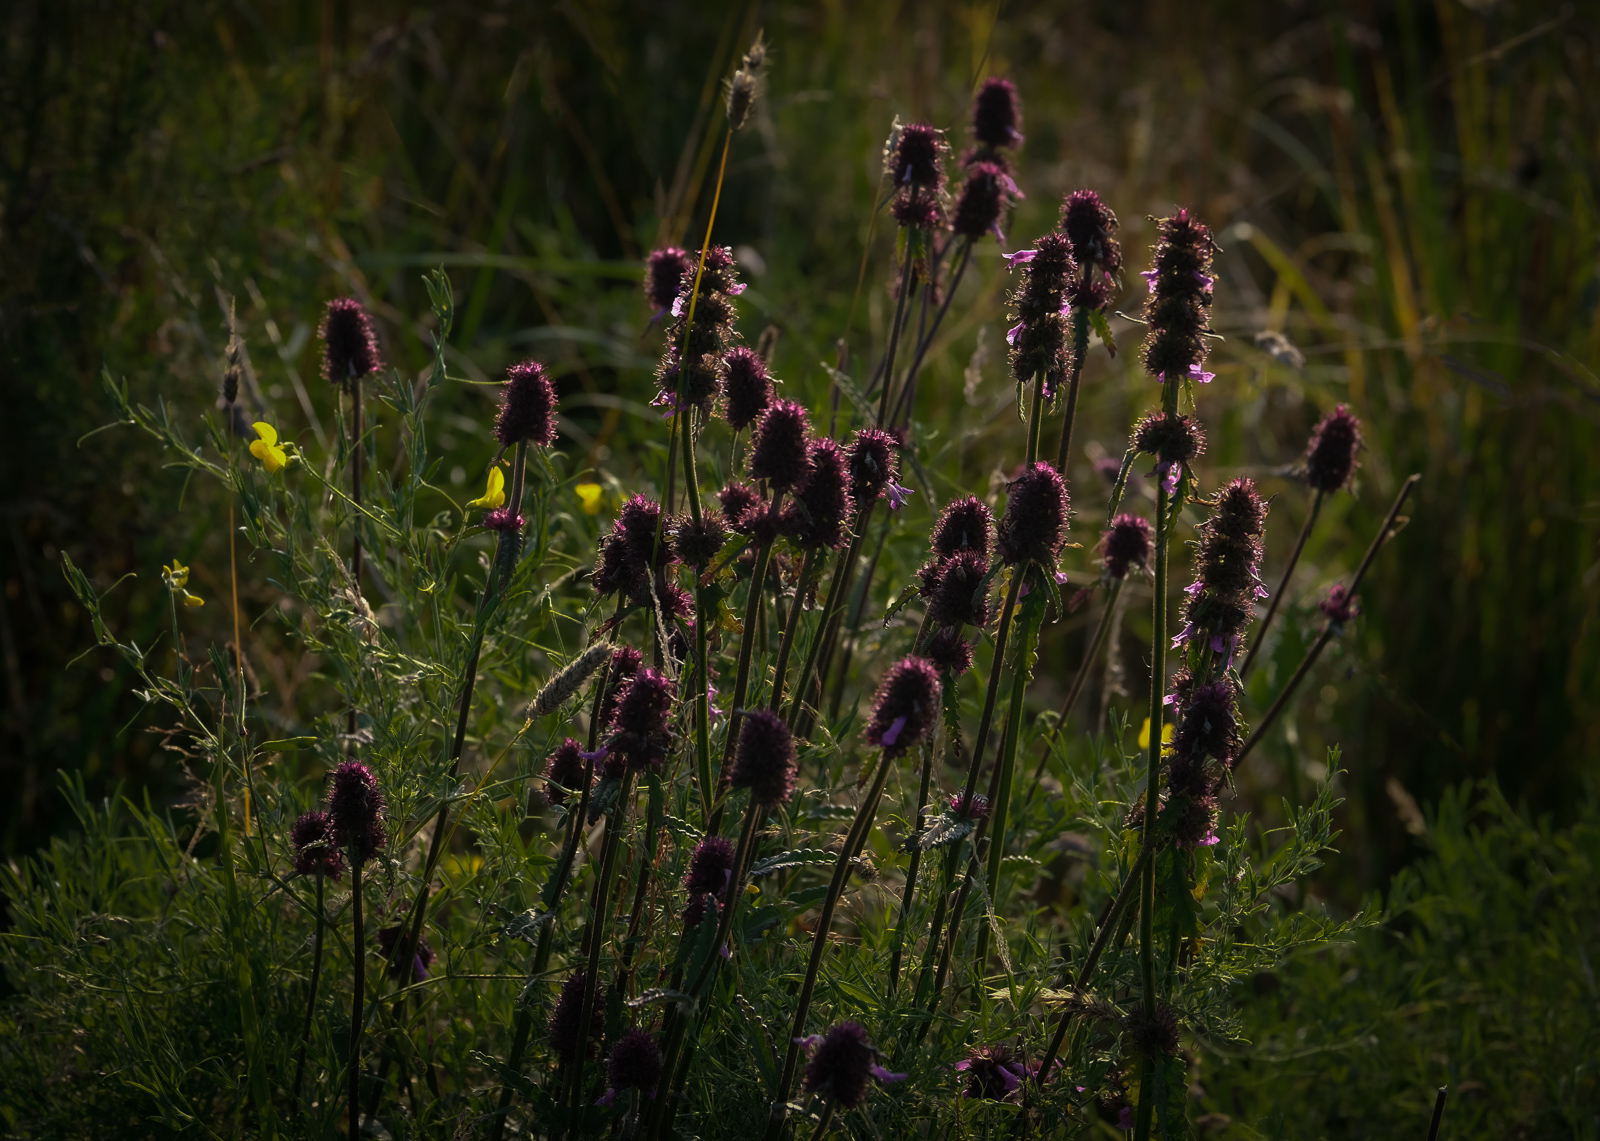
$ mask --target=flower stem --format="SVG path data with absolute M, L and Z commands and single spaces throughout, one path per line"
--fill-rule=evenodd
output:
M 782 702 L 784 683 L 805 597 L 822 557 L 820 548 L 808 547 L 805 552 L 797 581 L 794 603 L 789 612 L 779 649 L 768 707 L 774 711 L 778 710 Z
M 1083 362 L 1088 346 L 1089 316 L 1087 308 L 1075 307 L 1072 316 L 1073 346 L 1073 358 L 1062 426 L 1055 467 L 1062 476 L 1066 476 Z
M 291 1095 L 298 1101 L 302 1082 L 305 1060 L 312 1026 L 317 994 L 319 986 L 324 938 L 324 874 L 320 867 L 316 874 L 316 920 L 313 957 L 313 966 L 307 1002 L 306 1016 L 300 1045 L 297 1054 L 295 1076 Z
M 810 1141 L 822 1141 L 830 1129 L 835 1111 L 835 1104 L 831 1101 L 825 1101 L 822 1114 L 810 1136 Z M 1440 1103 L 1442 1108 L 1442 1089 Z
M 892 939 L 887 998 L 892 999 L 898 984 L 907 926 L 914 898 L 922 853 L 922 848 L 919 842 L 911 851 L 897 924 Z M 916 804 L 916 836 L 918 840 L 927 825 L 926 808 L 930 790 L 935 747 L 931 744 L 923 747 L 923 761 Z
M 836 559 L 827 597 L 807 651 L 806 659 L 797 678 L 785 720 L 793 728 L 799 730 L 798 720 L 821 655 L 823 645 L 835 635 L 842 612 L 843 596 L 851 568 L 858 555 L 865 528 L 870 517 L 873 505 L 858 506 L 849 544 Z
M 1058 722 L 1047 742 L 1045 750 L 1034 775 L 1028 794 L 1028 804 L 1040 785 L 1052 749 L 1064 734 L 1070 714 L 1078 699 L 1090 670 L 1097 659 L 1100 648 L 1108 631 L 1125 579 L 1117 578 L 1112 583 L 1099 621 L 1060 709 Z
M 894 363 L 902 321 L 905 314 L 905 304 L 910 287 L 912 259 L 914 244 L 908 232 L 906 239 L 906 250 L 902 265 L 895 312 L 884 362 L 880 369 L 881 385 L 876 420 L 880 427 L 886 426 L 889 396 L 894 374 Z
M 908 421 L 914 402 L 916 381 L 920 367 L 948 310 L 970 260 L 973 244 L 971 238 L 965 238 L 963 248 L 950 282 L 946 289 L 944 299 L 931 325 L 920 338 L 899 397 L 897 398 L 891 422 L 899 422 L 903 410 Z
M 348 1113 L 350 1141 L 360 1141 L 360 1119 L 361 1113 L 359 1097 L 360 1061 L 360 1042 L 363 1028 L 365 975 L 365 952 L 362 904 L 361 862 L 353 851 L 350 863 L 351 879 L 352 943 L 354 963 L 350 1035 L 348 1054 Z
M 1257 631 L 1256 636 L 1238 672 L 1241 678 L 1246 674 L 1264 642 L 1267 631 L 1286 592 L 1297 563 L 1317 518 L 1325 495 L 1324 491 L 1318 489 L 1313 499 L 1310 510 L 1300 531 L 1277 588 L 1272 596 L 1266 613 Z

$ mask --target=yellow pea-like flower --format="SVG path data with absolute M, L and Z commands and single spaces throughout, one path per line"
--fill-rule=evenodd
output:
M 581 483 L 576 485 L 575 490 L 581 502 L 582 508 L 586 514 L 596 515 L 600 512 L 602 505 L 603 491 L 601 485 L 596 483 Z
M 490 469 L 488 474 L 485 494 L 479 498 L 470 501 L 465 505 L 470 508 L 495 509 L 503 506 L 507 500 L 504 489 L 505 477 L 501 468 L 497 466 Z
M 287 465 L 288 455 L 284 448 L 278 445 L 278 436 L 275 430 L 269 423 L 257 422 L 252 425 L 260 438 L 250 444 L 249 449 L 252 455 L 259 459 L 269 474 L 278 472 Z
M 203 599 L 197 596 L 185 592 L 183 601 L 185 606 L 193 608 L 202 606 L 205 604 Z
M 1150 719 L 1146 717 L 1139 733 L 1138 746 L 1140 750 L 1148 750 L 1150 743 Z M 1164 723 L 1162 730 L 1162 744 L 1170 744 L 1174 738 L 1175 726 L 1170 723 Z
M 163 577 L 170 590 L 179 590 L 186 586 L 189 577 L 190 569 L 182 565 L 180 560 L 175 559 L 171 566 L 163 565 Z

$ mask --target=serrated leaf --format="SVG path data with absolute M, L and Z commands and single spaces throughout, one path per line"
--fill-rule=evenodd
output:
M 505 931 L 509 937 L 523 939 L 531 943 L 536 941 L 537 930 L 554 919 L 554 913 L 549 911 L 541 912 L 530 909 L 515 916 L 506 924 Z
M 1118 473 L 1110 498 L 1106 523 L 1107 530 L 1111 527 L 1124 495 L 1130 470 L 1137 453 L 1131 446 L 1126 452 Z
M 784 902 L 784 907 L 795 914 L 802 913 L 823 902 L 829 891 L 831 885 L 816 885 L 797 892 Z
M 838 854 L 822 849 L 796 849 L 769 857 L 758 862 L 752 866 L 749 874 L 753 879 L 778 871 L 796 867 L 831 865 L 837 862 Z
M 920 586 L 916 583 L 912 583 L 904 587 L 896 599 L 891 602 L 884 615 L 883 625 L 886 629 L 895 616 L 913 596 Z

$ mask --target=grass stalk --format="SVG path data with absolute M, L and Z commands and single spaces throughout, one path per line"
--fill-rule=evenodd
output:
M 1073 357 L 1061 431 L 1055 465 L 1056 469 L 1064 478 L 1067 474 L 1067 468 L 1074 425 L 1083 361 L 1088 348 L 1089 314 L 1085 307 L 1074 307 L 1072 315 Z
M 298 1103 L 302 1084 L 304 1068 L 319 986 L 323 952 L 325 920 L 324 913 L 324 874 L 320 866 L 316 874 L 315 901 L 316 915 L 313 957 L 313 964 L 301 1041 L 297 1052 L 295 1072 L 292 1088 L 292 1097 Z
M 1238 672 L 1241 678 L 1245 676 L 1264 642 L 1267 631 L 1283 599 L 1298 561 L 1320 511 L 1326 493 L 1319 488 L 1314 495 L 1310 509 L 1300 531 L 1279 583 L 1270 600 L 1267 611 L 1258 629 L 1254 640 Z
M 1120 577 L 1111 584 L 1101 616 L 1061 706 L 1057 725 L 1047 741 L 1045 751 L 1036 769 L 1028 793 L 1028 804 L 1040 785 L 1051 751 L 1056 743 L 1065 735 L 1066 725 L 1109 629 L 1125 579 Z

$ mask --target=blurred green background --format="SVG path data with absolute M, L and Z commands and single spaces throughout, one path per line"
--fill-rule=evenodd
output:
M 63 824 L 56 769 L 169 797 L 177 785 L 111 655 L 78 656 L 93 640 L 57 569 L 66 549 L 103 585 L 181 556 L 213 598 L 226 586 L 221 507 L 122 430 L 79 439 L 107 419 L 98 376 L 106 368 L 192 424 L 213 414 L 231 303 L 252 361 L 248 408 L 310 444 L 333 423 L 312 329 L 328 296 L 353 292 L 376 310 L 390 362 L 410 372 L 425 364 L 423 267 L 445 264 L 461 299 L 455 361 L 473 378 L 537 353 L 560 373 L 569 446 L 630 487 L 662 435 L 642 408 L 656 346 L 636 284 L 642 253 L 703 227 L 721 118 L 716 81 L 759 26 L 775 47 L 769 88 L 752 128 L 736 138 L 717 230 L 745 263 L 744 332 L 778 326 L 777 374 L 820 409 L 836 339 L 848 331 L 853 359 L 872 359 L 888 314 L 889 235 L 870 225 L 881 143 L 895 115 L 948 125 L 959 147 L 972 85 L 989 72 L 1014 76 L 1027 103 L 1011 249 L 1050 226 L 1063 191 L 1094 185 L 1122 216 L 1131 282 L 1148 257 L 1152 215 L 1191 205 L 1219 232 L 1218 381 L 1202 393 L 1212 481 L 1247 472 L 1280 493 L 1273 509 L 1269 580 L 1305 514 L 1306 494 L 1284 475 L 1320 412 L 1348 400 L 1368 426 L 1357 493 L 1331 504 L 1298 577 L 1297 598 L 1351 566 L 1404 473 L 1423 472 L 1408 530 L 1368 579 L 1359 633 L 1318 670 L 1292 717 L 1240 780 L 1244 796 L 1269 805 L 1307 776 L 1289 762 L 1341 743 L 1349 770 L 1348 843 L 1328 886 L 1353 898 L 1416 855 L 1407 797 L 1426 805 L 1465 778 L 1492 777 L 1523 811 L 1571 817 L 1599 746 L 1595 460 L 1600 283 L 1595 221 L 1597 29 L 1578 7 L 1488 0 L 1384 3 L 630 4 L 98 3 L 7 4 L 0 86 L 0 336 L 5 361 L 0 637 L 5 673 L 0 830 L 7 852 L 30 850 Z M 960 472 L 978 485 L 1004 457 L 1003 271 L 990 244 L 936 349 L 918 415 L 930 440 L 959 441 Z M 1086 372 L 1083 442 L 1116 455 L 1150 396 L 1139 374 L 1095 349 Z M 485 398 L 463 385 L 441 424 L 456 482 L 477 478 Z M 1282 648 L 1252 676 L 1259 705 L 1297 659 L 1304 622 L 1285 622 Z M 142 643 L 158 636 L 157 592 L 126 585 L 115 595 Z M 1073 461 L 1086 546 L 1103 496 L 1082 452 Z M 1273 360 L 1251 336 L 1281 329 L 1306 353 L 1303 370 Z M 1084 634 L 1069 622 L 1045 650 L 1066 671 Z M 960 396 L 976 358 L 977 407 Z M 1132 288 L 1113 307 L 1137 311 Z

